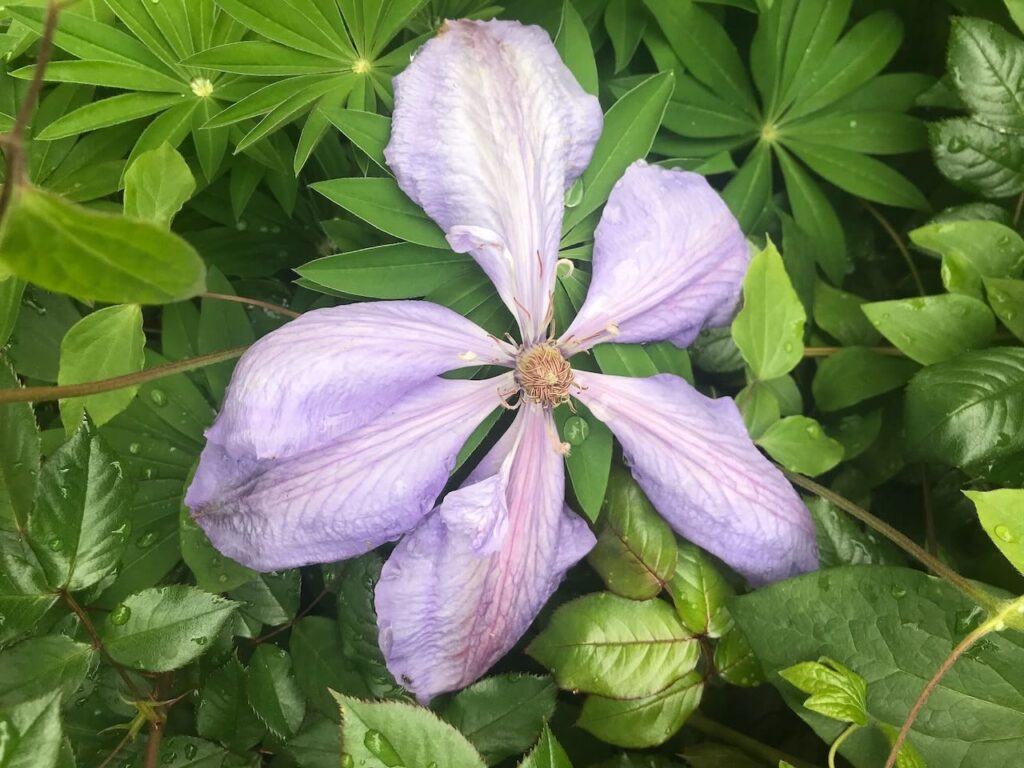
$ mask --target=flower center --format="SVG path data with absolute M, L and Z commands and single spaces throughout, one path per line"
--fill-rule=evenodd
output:
M 517 357 L 515 377 L 522 391 L 523 397 L 526 401 L 550 407 L 555 407 L 569 401 L 570 391 L 574 378 L 571 366 L 559 350 L 550 344 L 539 344 L 523 350 Z
M 197 77 L 190 82 L 190 87 L 195 96 L 202 98 L 208 98 L 214 93 L 214 84 L 207 78 L 201 77 Z

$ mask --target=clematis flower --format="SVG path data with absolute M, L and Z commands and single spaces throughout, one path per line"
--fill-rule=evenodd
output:
M 676 375 L 633 379 L 574 370 L 569 359 L 603 342 L 638 343 L 668 340 L 685 347 L 705 326 L 727 324 L 735 310 L 750 251 L 735 219 L 702 176 L 636 162 L 611 192 L 595 235 L 592 279 L 585 303 L 569 328 L 555 339 L 549 333 L 565 192 L 588 164 L 603 123 L 599 103 L 579 87 L 543 30 L 510 22 L 449 22 L 395 81 L 395 111 L 386 158 L 401 187 L 442 228 L 455 251 L 471 253 L 519 324 L 521 342 L 500 341 L 451 310 L 422 301 L 366 302 L 310 312 L 258 341 L 240 360 L 185 501 L 220 552 L 261 571 L 350 558 L 397 539 L 375 591 L 381 647 L 391 673 L 423 702 L 476 680 L 519 640 L 565 574 L 596 542 L 586 523 L 564 504 L 564 452 L 551 413 L 576 397 L 613 430 L 640 486 L 674 530 L 724 560 L 756 585 L 817 567 L 815 535 L 808 513 L 786 479 L 754 448 L 732 399 L 708 399 Z M 518 408 L 512 424 L 461 486 L 436 503 L 466 439 L 490 412 L 501 406 Z M 446 372 L 485 364 L 508 370 L 485 380 L 440 378 Z

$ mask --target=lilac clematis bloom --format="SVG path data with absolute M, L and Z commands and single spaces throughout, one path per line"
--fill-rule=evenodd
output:
M 401 538 L 385 565 L 375 595 L 382 652 L 393 675 L 422 701 L 475 681 L 519 640 L 567 571 L 596 541 L 585 522 L 564 504 L 564 446 L 558 439 L 551 411 L 576 397 L 613 430 L 641 487 L 674 530 L 723 559 L 756 585 L 816 568 L 815 531 L 807 511 L 786 479 L 754 448 L 732 399 L 709 399 L 672 374 L 637 380 L 573 370 L 567 359 L 604 341 L 690 343 L 702 328 L 730 321 L 750 255 L 738 224 L 716 192 L 698 175 L 635 163 L 614 187 L 595 233 L 592 280 L 585 304 L 561 337 L 548 338 L 565 192 L 587 165 L 603 123 L 598 101 L 581 90 L 543 30 L 510 22 L 449 22 L 395 81 L 394 130 L 385 156 L 403 190 L 441 226 L 455 250 L 472 254 L 518 321 L 522 343 L 501 342 L 451 310 L 419 300 L 355 304 L 310 312 L 257 342 L 240 361 L 185 500 L 219 551 L 255 569 L 270 570 L 352 557 Z M 464 483 L 436 504 L 464 442 L 488 413 L 518 397 L 516 419 Z M 451 380 L 439 376 L 456 369 L 487 364 L 509 369 L 490 380 Z

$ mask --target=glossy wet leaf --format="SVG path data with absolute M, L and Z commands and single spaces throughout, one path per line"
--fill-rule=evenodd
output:
M 96 650 L 88 644 L 77 642 L 65 636 L 55 635 L 31 638 L 0 652 L 0 709 L 36 699 L 48 694 L 57 693 L 63 697 L 67 697 L 78 688 L 90 670 L 96 658 Z
M 680 544 L 674 572 L 668 584 L 668 591 L 676 608 L 677 613 L 686 628 L 695 635 L 706 635 L 710 637 L 720 637 L 730 629 L 732 622 L 725 605 L 733 591 L 708 556 L 693 544 Z
M 828 436 L 817 421 L 805 416 L 789 416 L 771 425 L 756 441 L 773 459 L 792 471 L 811 476 L 817 476 L 833 468 L 842 460 L 844 453 L 842 444 Z
M 951 359 L 966 351 L 985 347 L 995 332 L 995 322 L 992 312 L 980 300 L 957 294 L 940 295 L 865 304 L 862 309 L 874 326 L 895 346 L 901 350 L 910 358 L 924 365 L 928 365 Z
M 1024 490 L 1004 488 L 990 491 L 965 491 L 965 495 L 973 502 L 982 526 L 995 545 L 1018 570 L 1024 573 Z

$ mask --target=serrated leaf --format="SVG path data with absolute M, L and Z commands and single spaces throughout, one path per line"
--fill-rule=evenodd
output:
M 206 740 L 190 736 L 179 735 L 166 738 L 161 742 L 161 768 L 221 768 L 229 753 L 221 747 Z
M 550 678 L 524 675 L 504 675 L 486 678 L 456 694 L 440 713 L 441 717 L 456 727 L 473 745 L 488 765 L 495 765 L 513 755 L 523 753 L 535 743 L 545 724 L 555 711 L 556 689 Z
M 0 625 L 0 647 L 28 633 L 56 602 L 59 598 L 47 585 L 44 573 L 24 541 L 12 533 L 0 530 L 0 615 L 4 616 L 4 620 Z
M 537 744 L 518 766 L 518 768 L 573 768 L 567 754 L 546 725 Z
M 28 639 L 0 653 L 0 709 L 6 708 L 30 701 L 55 692 L 64 698 L 70 696 L 80 685 L 90 670 L 96 657 L 96 650 L 87 644 L 76 642 L 63 635 L 52 635 Z
M 245 669 L 233 655 L 224 666 L 211 673 L 201 689 L 195 722 L 198 735 L 217 741 L 236 751 L 244 751 L 259 742 L 267 729 L 249 705 L 247 690 L 252 684 Z
M 842 444 L 828 436 L 816 420 L 803 416 L 789 416 L 771 425 L 755 442 L 774 459 L 792 471 L 811 476 L 817 476 L 832 469 L 843 459 L 844 451 Z
M 625 469 L 615 468 L 610 476 L 597 543 L 588 556 L 588 562 L 596 570 L 610 590 L 620 595 L 636 600 L 644 600 L 656 596 L 675 573 L 676 563 L 676 541 L 672 530 L 653 508 L 641 489 Z
M 32 506 L 36 488 L 40 459 L 40 441 L 34 412 L 31 403 L 12 403 L 0 405 L 0 531 L 17 531 L 24 527 Z M 20 383 L 5 357 L 0 357 L 0 388 L 5 389 L 20 387 Z
M 959 94 L 978 121 L 997 129 L 1024 132 L 1024 42 L 995 23 L 980 18 L 953 17 L 947 58 L 951 79 Z
M 158 148 L 137 155 L 125 174 L 124 211 L 126 216 L 150 221 L 168 227 L 176 214 L 191 197 L 195 189 L 195 180 L 183 157 L 166 142 Z
M 76 591 L 96 584 L 114 572 L 128 539 L 130 524 L 127 513 L 131 490 L 125 479 L 121 463 L 89 421 L 85 419 L 71 438 L 53 453 L 43 465 L 33 510 L 28 521 L 28 537 L 52 588 Z
M 183 666 L 201 655 L 212 638 L 218 633 L 238 605 L 232 602 L 184 584 L 147 589 L 128 597 L 108 616 L 101 633 L 105 647 L 113 659 L 129 667 L 155 672 L 169 671 Z
M 53 194 L 25 186 L 17 192 L 5 217 L 0 243 L 0 263 L 19 276 L 49 290 L 69 294 L 81 300 L 120 303 L 159 304 L 191 297 L 205 289 L 205 268 L 196 251 L 184 240 L 154 224 L 81 208 Z
M 4 768 L 56 768 L 60 763 L 62 744 L 61 702 L 59 696 L 44 696 L 15 706 L 0 715 L 0 722 L 7 726 L 0 734 L 5 737 L 0 743 L 4 747 L 0 753 L 5 759 Z
M 300 574 L 298 569 L 277 572 L 257 574 L 255 578 L 248 580 L 230 592 L 232 599 L 239 601 L 241 613 L 269 626 L 280 626 L 293 619 L 298 611 L 300 592 Z
M 256 649 L 249 661 L 249 673 L 247 681 L 248 699 L 252 708 L 269 729 L 282 738 L 287 738 L 297 733 L 305 716 L 306 702 L 293 676 L 291 659 L 285 650 L 264 643 Z
M 807 708 L 832 719 L 864 726 L 869 721 L 866 709 L 867 684 L 864 679 L 835 660 L 824 657 L 819 662 L 802 662 L 778 671 L 780 676 L 801 691 L 812 695 L 802 704 Z
M 302 619 L 292 627 L 289 648 L 293 661 L 297 683 L 312 705 L 322 714 L 334 719 L 338 718 L 338 709 L 328 690 L 342 691 L 368 696 L 369 692 L 361 678 L 349 667 L 335 623 L 324 617 L 313 616 Z
M 654 696 L 638 699 L 613 699 L 590 695 L 584 703 L 577 725 L 603 741 L 620 747 L 633 748 L 646 748 L 660 745 L 673 736 L 698 707 L 703 693 L 703 679 L 699 673 L 690 673 Z
M 57 381 L 60 386 L 84 383 L 138 372 L 143 369 L 145 340 L 141 307 L 135 304 L 124 304 L 105 308 L 88 314 L 70 328 L 61 343 L 60 367 Z M 94 395 L 60 400 L 61 417 L 68 435 L 73 433 L 82 422 L 83 414 L 87 412 L 95 425 L 101 426 L 128 407 L 138 390 L 137 385 Z
M 919 368 L 918 364 L 905 358 L 885 355 L 863 347 L 848 347 L 822 360 L 811 384 L 816 405 L 824 411 L 835 411 L 848 407 L 898 388 L 905 384 Z
M 806 313 L 787 275 L 781 256 L 773 244 L 769 244 L 766 248 L 754 256 L 748 269 L 743 286 L 743 307 L 732 324 L 732 337 L 757 379 L 768 380 L 784 376 L 801 361 L 803 353 L 803 337 Z
M 389 766 L 428 766 L 432 763 L 449 768 L 483 768 L 485 764 L 469 742 L 454 728 L 441 720 L 429 710 L 403 703 L 392 702 L 380 703 L 362 701 L 334 692 L 335 698 L 341 710 L 343 754 L 348 755 L 354 764 L 371 768 L 385 768 Z
M 557 608 L 548 625 L 528 646 L 527 653 L 553 672 L 559 687 L 612 697 L 640 697 L 652 695 L 663 690 L 695 667 L 699 654 L 699 644 L 686 630 L 667 603 L 656 599 L 636 602 L 608 593 L 596 593 L 579 598 Z
M 379 646 L 377 618 L 374 602 L 374 592 L 384 561 L 375 551 L 343 563 L 337 577 L 337 624 L 343 651 L 348 667 L 362 678 L 366 689 L 371 692 L 374 698 L 388 698 L 400 695 L 402 691 L 389 672 Z
M 981 525 L 997 547 L 1016 569 L 1024 573 L 1024 490 L 1014 489 L 999 489 L 987 492 L 965 491 L 965 495 L 974 503 Z
M 969 192 L 991 198 L 1004 198 L 1024 191 L 1024 143 L 970 119 L 954 118 L 930 126 L 930 140 L 934 160 L 940 171 L 954 183 Z
M 863 311 L 875 327 L 894 345 L 915 361 L 928 365 L 951 359 L 966 351 L 985 347 L 995 332 L 995 321 L 991 311 L 981 302 L 971 297 L 955 294 L 940 295 L 863 304 Z
M 732 621 L 725 607 L 726 600 L 732 595 L 732 589 L 704 553 L 692 544 L 681 544 L 678 549 L 678 557 L 673 575 L 668 585 L 668 590 L 683 625 L 693 634 L 719 638 L 731 628 Z

